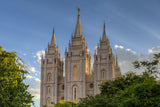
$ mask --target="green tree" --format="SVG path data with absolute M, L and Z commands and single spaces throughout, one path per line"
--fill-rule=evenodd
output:
M 127 88 L 123 91 L 120 92 L 120 96 L 118 97 L 119 101 L 120 107 L 160 107 L 160 84 L 155 81 L 149 79 L 143 82 L 144 83 L 139 83 L 132 85 L 131 86 Z
M 157 68 L 158 63 L 159 65 L 160 54 L 155 54 L 154 57 L 153 61 L 139 61 L 141 62 L 135 61 L 134 64 L 135 68 L 145 68 L 144 72 L 140 75 L 135 74 L 137 73 L 131 72 L 130 72 L 112 81 L 103 82 L 101 86 L 100 85 L 101 94 L 94 96 L 95 97 L 89 96 L 81 100 L 78 104 L 79 107 L 160 107 L 160 84 L 156 79 L 156 74 L 159 74 L 159 72 Z
M 50 106 L 43 105 L 45 106 L 42 107 L 54 107 L 52 106 L 57 107 L 77 107 L 76 102 L 73 101 L 73 102 L 62 100 L 60 101 L 56 104 L 53 102 L 52 101 Z
M 34 103 L 32 99 L 33 97 L 27 90 L 27 88 L 30 86 L 28 85 L 27 85 L 22 81 L 27 78 L 24 75 L 28 73 L 29 72 L 25 70 L 26 66 L 25 66 L 23 61 L 17 56 L 16 52 L 9 52 L 5 51 L 0 45 L 0 103 L 1 107 L 30 107 L 32 103 L 33 105 Z

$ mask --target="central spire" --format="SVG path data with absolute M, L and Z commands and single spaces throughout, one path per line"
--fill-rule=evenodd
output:
M 78 7 L 78 17 L 75 31 L 74 37 L 82 37 L 82 32 L 80 20 L 80 9 Z

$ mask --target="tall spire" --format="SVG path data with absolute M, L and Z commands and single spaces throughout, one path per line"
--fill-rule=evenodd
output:
M 103 32 L 102 41 L 106 41 L 107 39 L 107 37 L 105 29 L 105 24 L 104 22 L 104 27 Z
M 55 37 L 55 33 L 53 28 L 53 33 L 51 42 L 51 46 L 56 46 Z
M 74 37 L 81 37 L 82 36 L 82 32 L 80 20 L 80 9 L 78 7 L 78 17 L 75 31 Z

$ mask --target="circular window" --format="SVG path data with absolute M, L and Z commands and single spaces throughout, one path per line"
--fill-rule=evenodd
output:
M 94 84 L 93 86 L 93 83 L 90 83 L 89 87 L 90 85 L 90 88 L 93 88 Z

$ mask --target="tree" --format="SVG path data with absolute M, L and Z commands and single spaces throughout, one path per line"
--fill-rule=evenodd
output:
M 76 102 L 74 100 L 73 102 L 61 100 L 62 101 L 60 101 L 56 104 L 53 102 L 52 101 L 50 106 L 43 105 L 43 107 L 77 107 Z
M 160 54 L 155 54 L 154 56 L 154 60 L 152 61 L 139 61 L 141 62 L 135 61 L 134 64 L 135 68 L 139 68 L 138 69 L 142 67 L 146 69 L 145 70 L 141 75 L 137 75 L 136 73 L 132 72 L 130 72 L 112 81 L 103 82 L 101 86 L 100 85 L 101 94 L 94 96 L 95 97 L 89 96 L 81 100 L 78 104 L 79 107 L 83 106 L 84 107 L 160 107 L 160 85 L 159 81 L 156 80 L 156 78 L 155 74 L 159 74 L 159 72 L 157 68 L 158 63 L 159 65 Z
M 33 96 L 27 91 L 27 88 L 30 86 L 28 85 L 27 85 L 22 81 L 27 78 L 24 75 L 28 73 L 29 72 L 25 70 L 26 66 L 25 66 L 23 61 L 17 56 L 16 52 L 9 52 L 5 51 L 0 45 L 0 103 L 1 107 L 28 107 L 32 105 L 30 104 L 34 104 L 33 99 L 32 101 Z

